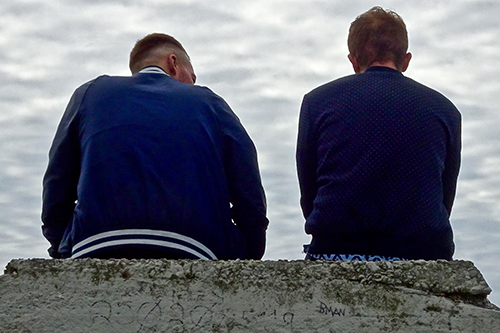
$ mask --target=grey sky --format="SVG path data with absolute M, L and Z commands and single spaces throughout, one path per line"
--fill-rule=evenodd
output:
M 222 0 L 188 1 L 83 1 L 0 0 L 0 64 L 0 227 L 0 265 L 4 266 L 13 257 L 47 257 L 47 243 L 40 233 L 41 180 L 46 166 L 48 150 L 57 125 L 71 94 L 76 87 L 100 74 L 128 75 L 128 54 L 136 40 L 151 32 L 167 32 L 181 41 L 192 58 L 199 84 L 207 86 L 225 98 L 241 119 L 257 146 L 264 185 L 267 192 L 270 223 L 266 259 L 302 259 L 301 246 L 310 239 L 303 231 L 294 156 L 298 114 L 302 96 L 316 86 L 352 72 L 347 59 L 346 37 L 350 22 L 359 14 L 376 5 L 396 10 L 406 21 L 410 38 L 410 50 L 414 56 L 406 75 L 442 92 L 456 104 L 463 114 L 463 159 L 457 197 L 452 216 L 457 248 L 455 258 L 474 261 L 495 291 L 490 299 L 500 304 L 500 158 L 500 102 L 500 71 L 498 67 L 500 2 L 494 1 L 347 1 Z

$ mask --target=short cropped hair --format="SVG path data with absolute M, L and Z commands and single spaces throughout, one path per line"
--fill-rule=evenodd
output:
M 405 23 L 401 17 L 393 11 L 387 11 L 380 7 L 376 6 L 359 16 L 352 22 L 349 30 L 348 43 L 349 52 L 358 60 L 360 67 L 367 68 L 375 62 L 393 61 L 397 69 L 401 70 L 406 52 L 408 48 L 408 36 Z
M 189 61 L 189 57 L 181 43 L 171 36 L 161 33 L 152 33 L 137 41 L 130 54 L 129 67 L 132 73 L 133 74 L 138 72 L 145 67 L 157 64 L 158 58 L 168 52 L 173 52 L 183 62 Z

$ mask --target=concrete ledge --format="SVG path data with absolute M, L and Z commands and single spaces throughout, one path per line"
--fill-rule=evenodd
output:
M 25 332 L 303 332 L 498 332 L 500 325 L 500 310 L 486 299 L 491 291 L 481 274 L 471 262 L 461 261 L 363 262 L 245 261 L 99 260 L 95 259 L 63 260 L 11 260 L 0 280 L 0 331 Z

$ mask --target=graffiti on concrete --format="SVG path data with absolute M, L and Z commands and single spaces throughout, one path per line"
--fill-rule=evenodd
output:
M 333 317 L 337 316 L 341 317 L 342 316 L 346 316 L 346 309 L 344 308 L 339 308 L 330 306 L 325 303 L 326 302 L 319 301 L 319 305 L 317 309 L 317 312 L 324 315 L 330 315 Z
M 232 326 L 247 327 L 253 323 L 264 319 L 271 320 L 276 324 L 287 325 L 293 325 L 295 313 L 279 308 L 269 308 L 264 305 L 246 310 L 235 310 L 221 302 L 216 302 L 207 304 L 200 304 L 188 306 L 184 305 L 179 302 L 171 303 L 171 300 L 158 299 L 138 304 L 126 301 L 120 302 L 112 302 L 105 300 L 96 301 L 90 305 L 90 327 L 101 327 L 105 326 L 111 329 L 117 329 L 121 326 L 127 326 L 129 330 L 131 326 L 136 325 L 138 332 L 144 332 L 166 326 L 170 329 L 177 332 L 195 332 L 205 327 L 225 327 Z

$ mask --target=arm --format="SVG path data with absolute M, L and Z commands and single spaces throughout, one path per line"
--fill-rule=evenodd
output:
M 228 182 L 233 220 L 240 230 L 245 238 L 247 246 L 247 259 L 261 259 L 265 251 L 266 235 L 266 230 L 269 222 L 266 216 L 266 200 L 263 188 L 261 182 L 255 146 L 237 117 L 226 103 L 220 97 L 217 103 L 223 114 L 224 149 L 225 153 L 224 160 L 225 169 Z
M 312 121 L 307 100 L 307 96 L 305 96 L 302 103 L 299 120 L 299 124 L 297 146 L 296 156 L 298 177 L 301 195 L 300 202 L 304 217 L 307 219 L 313 210 L 313 203 L 318 191 L 317 186 L 317 181 L 316 177 L 317 171 L 317 144 L 314 137 L 312 127 Z
M 66 229 L 71 220 L 77 198 L 77 187 L 80 170 L 80 151 L 79 138 L 78 111 L 82 98 L 88 87 L 88 84 L 76 90 L 71 99 L 61 120 L 55 135 L 49 154 L 49 163 L 43 180 L 42 233 L 49 242 L 51 246 L 48 251 L 50 256 L 54 258 L 58 258 L 62 256 L 58 251 L 59 245 Z

